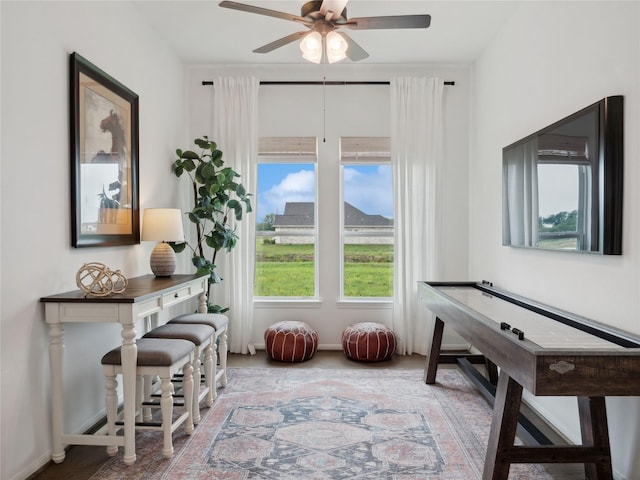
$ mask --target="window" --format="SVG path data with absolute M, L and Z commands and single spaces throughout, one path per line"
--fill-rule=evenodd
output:
M 393 216 L 394 212 L 392 176 L 390 158 L 390 139 L 386 137 L 342 137 L 340 141 L 340 159 L 342 174 L 342 196 L 344 200 L 341 225 L 342 249 L 342 294 L 343 298 L 393 297 L 393 247 L 394 237 Z
M 315 268 L 317 235 L 315 207 L 316 203 L 316 178 L 317 140 L 312 137 L 292 138 L 284 137 L 266 137 L 259 140 L 256 242 L 256 260 L 254 297 L 317 297 L 317 276 Z
M 538 246 L 557 249 L 584 250 L 591 244 L 590 233 L 592 226 L 597 224 L 597 219 L 592 219 L 589 212 L 593 211 L 591 200 L 594 193 L 589 190 L 592 183 L 592 163 L 589 145 L 589 136 L 545 134 L 538 137 L 537 177 L 538 199 Z
M 317 183 L 317 139 L 312 137 L 295 138 L 268 137 L 260 139 L 258 164 L 256 270 L 254 296 L 259 299 L 317 299 L 324 295 L 319 292 L 318 243 L 320 227 L 326 242 L 335 242 L 332 247 L 325 245 L 322 261 L 324 280 L 336 287 L 335 295 L 343 299 L 387 299 L 393 296 L 393 254 L 394 231 L 393 222 L 393 189 L 391 173 L 389 138 L 343 137 L 339 143 L 340 150 L 322 166 L 331 168 L 342 179 L 339 185 L 324 186 Z M 318 225 L 318 206 L 336 205 L 341 211 L 325 217 L 325 225 Z

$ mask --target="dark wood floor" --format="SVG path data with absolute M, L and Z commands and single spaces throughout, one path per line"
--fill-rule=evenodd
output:
M 59 465 L 52 462 L 26 480 L 88 480 L 109 458 L 104 447 L 88 446 L 73 446 L 68 449 L 65 461 Z M 368 364 L 354 362 L 345 358 L 344 353 L 337 351 L 319 351 L 309 363 L 293 364 L 275 362 L 268 359 L 264 352 L 258 351 L 256 355 L 244 355 L 230 354 L 228 360 L 228 367 L 281 368 L 307 368 L 311 366 L 319 368 L 372 368 Z M 584 471 L 581 465 L 547 465 L 547 471 L 556 480 L 584 480 Z M 385 363 L 385 368 L 424 368 L 425 358 L 419 355 L 397 356 Z M 561 442 L 560 438 L 540 420 L 534 418 L 539 427 L 554 441 Z M 442 368 L 455 368 L 443 364 Z

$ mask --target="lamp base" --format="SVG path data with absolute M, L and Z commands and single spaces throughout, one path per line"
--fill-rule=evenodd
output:
M 158 277 L 163 277 L 170 276 L 174 273 L 176 265 L 176 257 L 174 251 L 168 243 L 163 242 L 157 244 L 153 250 L 150 257 L 150 266 L 153 273 Z

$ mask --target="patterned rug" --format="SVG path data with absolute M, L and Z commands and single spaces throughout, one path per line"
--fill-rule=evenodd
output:
M 141 431 L 137 435 L 137 462 L 132 466 L 123 465 L 121 451 L 104 465 L 90 480 L 115 479 L 139 480 L 176 479 L 274 480 L 414 480 L 421 479 L 472 480 L 481 478 L 491 419 L 491 409 L 457 369 L 439 369 L 437 385 L 425 385 L 422 380 L 422 369 L 387 369 L 375 366 L 369 369 L 229 369 L 229 381 L 211 409 L 202 409 L 202 420 L 191 436 L 186 436 L 181 428 L 174 433 L 175 456 L 169 460 L 161 456 L 162 436 L 160 432 Z M 509 478 L 513 480 L 551 479 L 541 465 L 513 465 Z

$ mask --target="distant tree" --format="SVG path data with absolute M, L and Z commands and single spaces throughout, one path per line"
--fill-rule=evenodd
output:
M 274 213 L 270 213 L 265 215 L 263 221 L 257 224 L 256 229 L 259 231 L 271 231 L 275 230 L 274 226 L 273 225 L 275 221 L 275 218 L 276 214 Z
M 570 212 L 563 211 L 544 217 L 539 217 L 539 232 L 575 232 L 577 225 L 577 210 Z

